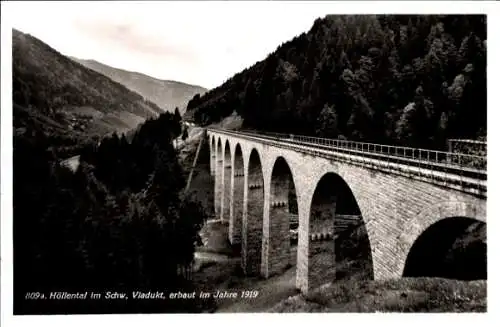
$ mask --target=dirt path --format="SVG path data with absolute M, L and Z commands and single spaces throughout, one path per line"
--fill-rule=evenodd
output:
M 283 300 L 298 293 L 295 288 L 295 266 L 291 267 L 282 274 L 266 279 L 258 277 L 245 277 L 241 271 L 241 257 L 234 252 L 227 240 L 227 224 L 216 222 L 205 225 L 200 234 L 204 245 L 198 248 L 195 254 L 195 272 L 194 281 L 200 291 L 209 292 L 214 295 L 218 292 L 237 292 L 237 298 L 220 298 L 214 299 L 216 308 L 214 312 L 262 312 L 271 308 Z M 243 291 L 258 291 L 256 298 L 246 298 L 241 296 Z M 290 252 L 295 254 L 295 248 Z

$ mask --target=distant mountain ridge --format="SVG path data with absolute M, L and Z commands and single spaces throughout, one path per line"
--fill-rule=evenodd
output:
M 177 106 L 181 114 L 185 111 L 188 102 L 195 94 L 203 94 L 208 90 L 200 86 L 192 85 L 181 82 L 169 80 L 161 80 L 142 73 L 129 71 L 110 66 L 91 59 L 82 59 L 70 57 L 73 60 L 85 66 L 110 78 L 158 105 L 161 108 L 172 113 Z
M 114 132 L 125 132 L 134 128 L 147 119 L 156 117 L 164 111 L 155 104 L 117 82 L 68 58 L 38 39 L 32 36 L 13 29 L 12 39 L 13 77 L 13 105 L 14 126 L 17 131 L 42 132 L 48 135 L 73 138 L 92 136 L 101 136 Z

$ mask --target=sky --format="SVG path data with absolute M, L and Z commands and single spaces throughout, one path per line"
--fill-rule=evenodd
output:
M 23 2 L 11 3 L 9 17 L 14 28 L 38 38 L 63 54 L 83 59 L 93 59 L 114 67 L 140 72 L 161 79 L 175 80 L 210 88 L 218 86 L 236 73 L 263 59 L 281 44 L 310 29 L 315 19 L 330 14 L 337 4 L 326 3 L 284 2 L 173 2 L 107 2 L 103 3 L 91 2 Z

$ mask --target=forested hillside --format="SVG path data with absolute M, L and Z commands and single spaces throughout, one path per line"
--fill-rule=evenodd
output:
M 13 68 L 13 111 L 14 127 L 18 133 L 34 130 L 42 132 L 51 139 L 51 144 L 60 143 L 70 146 L 92 136 L 102 136 L 116 131 L 123 132 L 132 129 L 149 117 L 156 117 L 164 111 L 156 105 L 109 78 L 83 66 L 69 59 L 36 38 L 13 29 L 13 48 L 12 52 Z
M 94 60 L 86 60 L 75 58 L 70 58 L 75 61 L 114 80 L 146 98 L 165 110 L 173 113 L 177 106 L 180 112 L 184 113 L 186 107 L 188 102 L 195 94 L 200 93 L 202 94 L 207 90 L 202 87 L 188 84 L 176 81 L 166 80 L 160 80 L 140 73 L 128 71 L 108 66 Z
M 443 148 L 447 138 L 480 138 L 486 136 L 486 15 L 431 15 L 345 16 L 331 15 L 316 20 L 310 30 L 281 45 L 265 59 L 237 74 L 220 86 L 201 96 L 196 96 L 189 102 L 186 117 L 204 125 L 219 121 L 235 111 L 243 117 L 245 127 L 262 130 L 317 135 L 326 137 L 435 148 Z

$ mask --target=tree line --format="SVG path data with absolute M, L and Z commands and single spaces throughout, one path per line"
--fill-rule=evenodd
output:
M 403 144 L 408 146 L 444 149 L 448 138 L 480 139 L 486 137 L 486 15 L 330 15 L 315 21 L 310 30 L 281 45 L 263 60 L 235 75 L 220 86 L 209 91 L 202 96 L 196 95 L 188 103 L 186 116 L 202 126 L 217 122 L 235 111 L 244 119 L 244 128 L 338 138 L 387 144 Z

